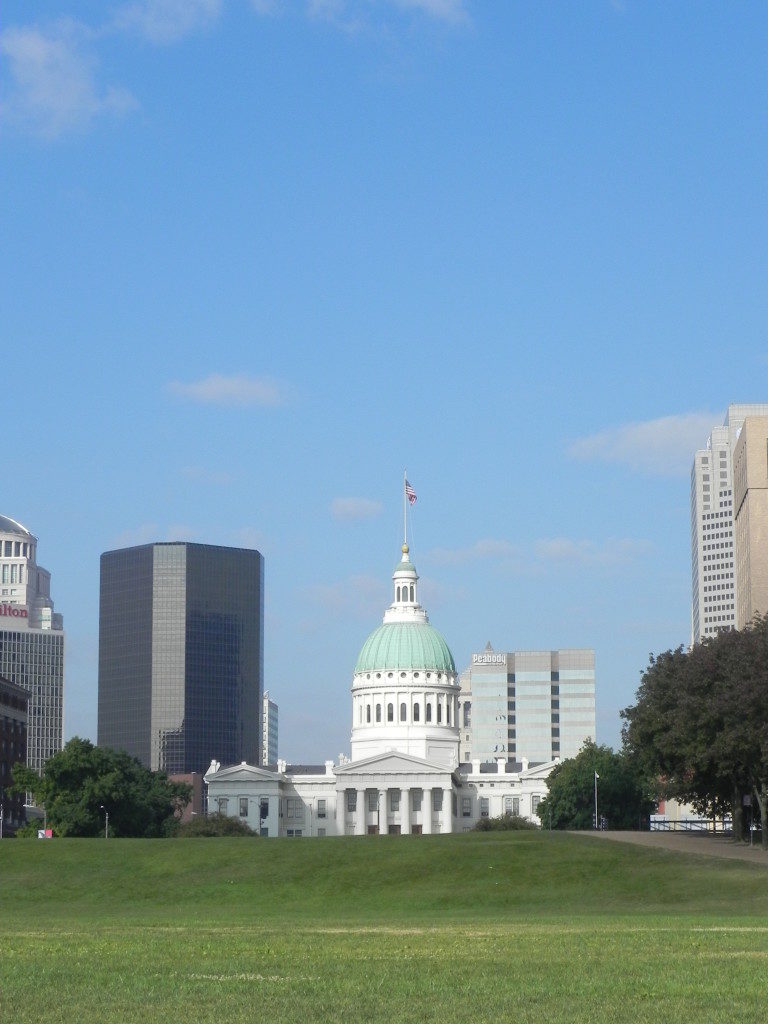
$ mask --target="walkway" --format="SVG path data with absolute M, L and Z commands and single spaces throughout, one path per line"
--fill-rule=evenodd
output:
M 689 854 L 745 860 L 761 864 L 768 867 L 768 852 L 763 852 L 760 847 L 734 843 L 728 838 L 695 833 L 665 832 L 587 831 L 572 833 L 576 835 L 587 836 Z

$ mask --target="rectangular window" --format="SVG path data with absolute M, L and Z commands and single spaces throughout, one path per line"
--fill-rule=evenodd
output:
M 228 808 L 228 798 L 218 798 L 217 802 L 218 812 L 221 815 L 226 815 Z
M 480 817 L 489 817 L 489 798 L 485 797 L 480 797 Z
M 317 836 L 320 837 L 325 837 L 326 835 L 326 829 L 324 828 L 318 828 L 317 831 Z
M 390 811 L 394 813 L 399 811 L 400 805 L 400 790 L 390 790 Z
M 378 791 L 368 791 L 368 812 L 376 812 L 378 805 Z
M 531 805 L 532 813 L 536 815 L 540 803 L 542 798 L 538 795 L 533 795 L 531 799 Z
M 263 821 L 268 817 L 269 807 L 269 799 L 265 797 L 260 798 L 260 820 Z
M 318 819 L 326 819 L 326 799 L 318 799 L 317 804 L 317 815 Z
M 471 797 L 467 796 L 462 796 L 462 817 L 471 817 Z
M 355 812 L 357 807 L 357 794 L 355 790 L 347 790 L 347 812 Z
M 442 811 L 443 805 L 443 791 L 440 789 L 432 789 L 432 803 L 433 811 L 438 812 Z
M 292 819 L 294 816 L 294 798 L 286 798 L 286 818 Z
M 420 812 L 422 808 L 422 790 L 413 790 L 411 793 L 412 808 L 414 812 Z
M 239 800 L 239 817 L 248 817 L 248 797 L 240 797 Z
M 303 821 L 304 817 L 304 807 L 303 802 L 299 799 L 295 799 L 295 819 L 298 821 Z

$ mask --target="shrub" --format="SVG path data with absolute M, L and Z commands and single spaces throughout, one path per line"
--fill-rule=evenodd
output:
M 214 814 L 207 817 L 200 815 L 194 817 L 179 826 L 175 834 L 179 838 L 231 836 L 254 837 L 258 834 L 238 818 L 220 814 Z
M 539 827 L 524 817 L 515 814 L 507 813 L 498 817 L 490 818 L 481 818 L 474 827 L 474 831 L 496 831 L 535 830 Z

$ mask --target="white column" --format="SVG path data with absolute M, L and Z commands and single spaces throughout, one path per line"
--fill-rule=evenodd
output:
M 383 835 L 388 833 L 387 814 L 387 789 L 379 790 L 378 802 L 379 833 Z
M 366 835 L 366 823 L 365 790 L 357 788 L 357 798 L 355 818 L 355 835 Z
M 449 787 L 443 787 L 443 794 L 442 823 L 442 833 L 452 833 L 452 789 Z
M 401 834 L 411 834 L 411 829 L 410 818 L 411 814 L 410 801 L 410 788 L 403 788 L 401 791 L 400 805 L 401 813 Z
M 432 834 L 432 789 L 423 789 L 422 794 L 422 834 Z
M 337 788 L 336 793 L 335 819 L 336 835 L 345 835 L 345 822 L 346 790 Z

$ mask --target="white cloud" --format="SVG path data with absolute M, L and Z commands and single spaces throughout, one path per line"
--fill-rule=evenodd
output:
M 86 49 L 91 32 L 77 22 L 68 20 L 58 22 L 44 30 L 37 27 L 13 27 L 5 29 L 0 35 L 0 51 L 7 59 L 11 83 L 4 91 L 5 97 L 0 105 L 0 114 L 4 120 L 22 129 L 49 139 L 55 138 L 67 132 L 87 128 L 98 116 L 119 116 L 137 105 L 129 92 L 121 88 L 100 86 L 96 79 L 97 59 Z
M 199 531 L 185 524 L 173 524 L 165 528 L 161 528 L 155 523 L 145 523 L 136 527 L 127 529 L 118 534 L 112 542 L 112 547 L 116 549 L 166 541 L 190 541 L 199 537 Z
M 238 546 L 245 548 L 256 549 L 264 553 L 266 541 L 265 535 L 258 528 L 246 526 L 236 530 L 232 535 L 234 543 Z
M 545 562 L 574 565 L 611 567 L 624 564 L 647 553 L 651 547 L 650 541 L 625 538 L 609 539 L 601 543 L 586 539 L 576 540 L 565 537 L 537 540 L 534 545 L 534 553 L 537 558 Z
M 430 559 L 437 564 L 464 564 L 468 562 L 484 559 L 493 558 L 501 560 L 516 557 L 519 553 L 519 549 L 506 540 L 487 538 L 482 539 L 467 547 L 451 549 L 443 548 L 432 549 L 428 554 Z
M 310 586 L 304 590 L 307 597 L 326 611 L 334 613 L 350 613 L 360 618 L 369 619 L 375 615 L 380 615 L 388 600 L 388 591 L 382 580 L 368 575 L 354 575 L 335 584 Z
M 205 28 L 217 19 L 221 11 L 221 0 L 141 0 L 123 8 L 116 17 L 116 24 L 118 28 L 135 31 L 154 44 L 167 44 L 172 43 L 195 31 Z
M 465 7 L 464 0 L 393 0 L 396 6 L 408 10 L 415 10 L 437 19 L 456 23 L 467 19 L 467 12 Z
M 369 519 L 376 517 L 382 512 L 383 507 L 381 502 L 370 499 L 358 497 L 338 497 L 331 502 L 331 513 L 334 519 L 341 521 L 347 521 Z
M 648 474 L 675 475 L 689 472 L 695 451 L 705 445 L 713 426 L 722 422 L 722 413 L 689 413 L 667 416 L 652 420 L 631 423 L 580 438 L 569 444 L 568 455 L 579 460 L 593 460 L 627 465 Z
M 574 539 L 566 537 L 537 539 L 530 545 L 515 545 L 503 539 L 486 538 L 466 547 L 453 549 L 434 549 L 427 554 L 434 564 L 455 565 L 464 565 L 474 562 L 491 561 L 520 573 L 539 573 L 552 564 L 563 566 L 576 565 L 587 567 L 610 567 L 624 564 L 648 552 L 651 546 L 648 541 L 625 538 L 611 539 L 601 542 L 585 539 Z
M 246 375 L 237 375 L 227 376 L 214 374 L 195 382 L 184 383 L 176 381 L 169 383 L 168 389 L 175 394 L 200 403 L 224 406 L 257 406 L 272 407 L 282 404 L 286 398 L 286 389 L 273 379 L 266 377 L 254 377 Z
M 214 470 L 210 470 L 199 466 L 188 466 L 181 469 L 181 475 L 190 481 L 208 486 L 226 486 L 232 482 L 232 478 L 230 474 L 226 472 Z

